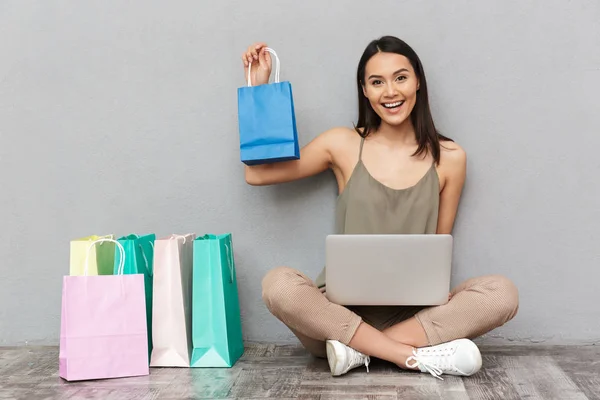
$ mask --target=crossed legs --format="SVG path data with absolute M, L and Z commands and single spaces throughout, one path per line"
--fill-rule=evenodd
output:
M 518 310 L 518 291 L 511 281 L 501 275 L 491 275 L 470 279 L 462 283 L 451 292 L 452 296 L 448 304 L 421 309 L 413 316 L 381 330 L 364 321 L 362 317 L 350 309 L 330 302 L 322 291 L 305 275 L 299 271 L 288 267 L 278 267 L 268 272 L 263 281 L 263 299 L 269 311 L 291 329 L 306 349 L 317 357 L 326 357 L 325 344 L 326 340 L 336 340 L 364 354 L 392 362 L 403 368 L 407 368 L 406 359 L 411 356 L 414 348 L 434 345 L 461 338 L 473 339 L 506 323 L 515 316 Z

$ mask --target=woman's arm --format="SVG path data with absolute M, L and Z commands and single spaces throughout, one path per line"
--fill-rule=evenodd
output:
M 332 166 L 332 159 L 331 150 L 335 148 L 332 142 L 342 129 L 335 128 L 321 134 L 301 149 L 299 160 L 279 162 L 252 166 L 245 166 L 245 179 L 248 184 L 258 186 L 268 185 L 292 181 L 315 175 L 326 170 Z M 255 43 L 247 48 L 242 55 L 242 59 L 244 66 L 244 78 L 248 73 L 248 69 L 252 63 L 251 80 L 253 85 L 267 84 L 271 73 L 272 65 L 270 54 L 266 51 L 267 43 Z
M 332 151 L 335 147 L 335 140 L 340 135 L 342 128 L 335 128 L 322 133 L 301 149 L 300 154 L 300 159 L 296 160 L 272 163 L 253 166 L 245 166 L 245 179 L 248 184 L 258 186 L 269 185 L 293 181 L 315 175 L 324 171 L 332 166 Z
M 438 234 L 451 234 L 454 224 L 466 176 L 466 154 L 464 150 L 454 142 L 447 142 L 443 144 L 447 149 L 442 148 L 442 156 L 440 166 L 445 178 L 444 186 L 440 194 L 440 200 L 437 231 Z

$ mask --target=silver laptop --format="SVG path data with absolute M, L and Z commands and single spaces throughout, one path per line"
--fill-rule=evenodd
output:
M 450 286 L 453 239 L 451 235 L 428 234 L 418 235 L 373 235 L 342 234 L 326 236 L 326 294 L 329 300 L 339 305 L 421 305 L 426 306 L 447 304 Z

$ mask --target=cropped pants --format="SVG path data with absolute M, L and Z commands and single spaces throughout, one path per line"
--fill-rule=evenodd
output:
M 325 290 L 319 289 L 312 280 L 299 271 L 288 267 L 278 267 L 268 272 L 262 281 L 262 297 L 269 311 L 292 331 L 308 351 L 318 357 L 326 357 L 325 340 L 336 340 L 348 345 L 360 324 L 364 322 L 379 330 L 383 330 L 414 316 L 423 327 L 430 346 L 461 338 L 476 338 L 510 321 L 517 314 L 519 301 L 518 290 L 508 278 L 498 275 L 492 275 L 473 278 L 462 283 L 451 291 L 452 297 L 447 304 L 433 307 L 393 306 L 360 306 L 346 307 L 332 303 L 327 298 Z

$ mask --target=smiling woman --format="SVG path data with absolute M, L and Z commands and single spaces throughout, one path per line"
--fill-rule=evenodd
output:
M 450 141 L 450 139 L 440 134 L 435 126 L 429 105 L 427 83 L 423 66 L 419 58 L 412 48 L 404 42 L 393 37 L 383 37 L 377 41 L 373 41 L 367 46 L 360 60 L 357 75 L 359 114 L 357 126 L 364 128 L 358 131 L 364 138 L 381 126 L 382 118 L 388 125 L 399 125 L 409 117 L 415 132 L 415 137 L 418 144 L 416 155 L 422 154 L 428 150 L 432 152 L 433 158 L 438 164 L 440 156 L 439 145 L 440 141 Z
M 408 44 L 393 36 L 385 36 L 368 44 L 359 62 L 356 79 L 359 103 L 358 121 L 354 128 L 337 127 L 322 133 L 301 149 L 299 160 L 245 167 L 246 182 L 253 185 L 268 185 L 305 178 L 329 169 L 334 171 L 340 195 L 336 204 L 336 234 L 451 234 L 466 176 L 466 155 L 460 146 L 437 131 L 430 111 L 425 73 L 418 56 Z M 328 358 L 332 375 L 341 375 L 363 364 L 368 365 L 371 355 L 392 362 L 401 368 L 419 370 L 438 377 L 442 374 L 469 376 L 481 369 L 481 354 L 472 339 L 508 322 L 516 315 L 518 308 L 518 291 L 512 282 L 503 276 L 496 275 L 473 278 L 453 289 L 446 304 L 432 307 L 370 306 L 346 307 L 330 302 L 326 295 L 325 268 L 314 281 L 298 270 L 288 267 L 278 267 L 269 271 L 263 280 L 263 299 L 270 312 L 289 327 L 307 349 L 316 356 Z M 264 42 L 249 47 L 242 56 L 246 77 L 251 64 L 253 85 L 267 84 L 271 71 L 271 61 Z

